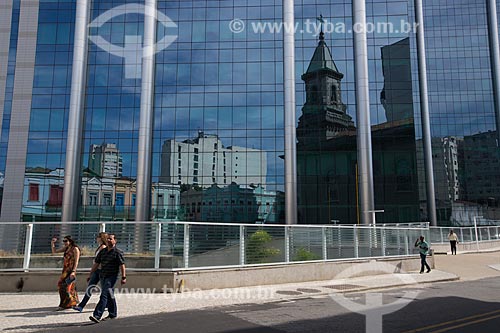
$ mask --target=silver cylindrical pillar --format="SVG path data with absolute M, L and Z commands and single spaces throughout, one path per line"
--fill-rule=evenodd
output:
M 435 198 L 434 179 L 432 156 L 430 121 L 428 99 L 427 75 L 425 49 L 423 11 L 422 0 L 415 0 L 415 15 L 417 26 L 417 32 L 416 36 L 417 42 L 418 66 L 419 85 L 420 95 L 420 101 L 422 128 L 422 134 L 426 182 L 427 206 L 428 214 L 428 218 L 432 226 L 437 226 L 437 222 Z
M 71 89 L 66 154 L 63 197 L 62 210 L 62 221 L 77 221 L 80 192 L 81 152 L 84 123 L 84 103 L 86 83 L 88 23 L 89 21 L 91 0 L 77 0 L 76 7 L 75 29 L 73 55 Z
M 353 0 L 352 10 L 353 14 L 354 48 L 354 58 L 356 102 L 357 128 L 357 149 L 359 184 L 359 197 L 361 217 L 361 223 L 367 225 L 371 223 L 371 217 L 370 213 L 374 208 L 373 183 L 372 154 L 370 114 L 369 93 L 368 60 L 366 26 L 366 9 L 364 0 Z
M 139 132 L 138 151 L 136 208 L 135 217 L 135 221 L 149 221 L 151 208 L 151 176 L 152 144 L 154 112 L 153 107 L 154 85 L 154 78 L 156 26 L 156 12 L 157 0 L 146 0 L 145 4 L 144 31 L 144 42 L 142 58 L 142 70 L 140 116 Z
M 489 44 L 490 56 L 490 60 L 494 102 L 494 107 L 496 120 L 497 146 L 500 146 L 500 54 L 499 45 L 498 26 L 497 11 L 496 0 L 487 0 L 487 13 Z
M 296 164 L 296 122 L 295 111 L 296 107 L 295 102 L 295 72 L 294 41 L 294 34 L 293 29 L 284 29 L 283 36 L 283 42 L 284 48 L 283 53 L 284 73 L 284 107 L 285 129 L 285 200 L 286 224 L 297 224 L 297 187 Z M 283 0 L 283 17 L 285 26 L 294 26 L 294 0 Z

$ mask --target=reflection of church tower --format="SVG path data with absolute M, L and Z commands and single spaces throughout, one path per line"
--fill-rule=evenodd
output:
M 354 124 L 351 117 L 346 114 L 346 105 L 342 102 L 341 91 L 341 81 L 344 75 L 338 70 L 332 58 L 330 50 L 324 40 L 324 33 L 320 32 L 319 41 L 306 73 L 301 76 L 306 85 L 306 101 L 302 109 L 302 115 L 299 119 L 297 131 L 297 136 L 299 143 L 307 145 L 310 144 L 316 144 L 320 141 L 326 141 L 336 136 L 341 132 L 354 128 Z

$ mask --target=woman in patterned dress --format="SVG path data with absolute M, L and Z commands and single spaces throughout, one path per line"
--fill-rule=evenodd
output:
M 57 249 L 55 247 L 55 243 L 58 239 L 54 237 L 51 242 L 52 253 L 64 252 L 64 256 L 63 269 L 60 277 L 58 281 L 58 287 L 60 298 L 60 303 L 57 310 L 62 310 L 74 307 L 78 304 L 78 297 L 75 285 L 76 275 L 80 254 L 80 250 L 74 241 L 70 236 L 65 236 L 63 240 L 64 244 L 63 248 Z

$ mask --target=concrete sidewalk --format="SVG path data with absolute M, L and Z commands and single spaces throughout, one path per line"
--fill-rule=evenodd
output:
M 500 276 L 500 272 L 489 265 L 500 265 L 500 252 L 489 253 L 476 253 L 460 254 L 456 256 L 444 255 L 435 256 L 436 269 L 428 274 L 418 274 L 418 272 L 388 274 L 357 277 L 355 269 L 331 280 L 266 286 L 196 291 L 189 291 L 173 294 L 159 293 L 155 290 L 129 290 L 129 294 L 123 293 L 116 294 L 120 318 L 166 313 L 185 310 L 204 309 L 230 305 L 249 304 L 259 304 L 303 298 L 324 297 L 333 293 L 340 293 L 380 289 L 412 285 L 412 288 L 418 288 L 431 283 L 460 280 L 472 280 L 495 276 Z M 68 325 L 77 327 L 89 324 L 89 316 L 98 300 L 98 295 L 93 296 L 82 314 L 73 310 L 55 311 L 59 300 L 57 292 L 51 293 L 8 293 L 0 294 L 0 329 L 7 332 L 30 332 L 40 330 L 48 330 L 54 332 L 71 329 Z
M 230 305 L 247 304 L 260 304 L 282 300 L 328 295 L 334 293 L 351 292 L 392 287 L 458 280 L 456 275 L 434 269 L 430 274 L 406 273 L 388 274 L 303 283 L 213 290 L 190 291 L 174 294 L 155 293 L 151 290 L 136 290 L 127 294 L 123 293 L 116 295 L 120 318 L 186 310 L 201 309 Z M 89 317 L 99 297 L 94 295 L 82 314 L 73 310 L 55 311 L 59 298 L 57 293 L 10 293 L 0 294 L 0 329 L 11 332 L 28 332 L 53 327 L 55 332 L 58 325 L 64 324 L 67 328 L 68 323 L 77 326 L 89 324 Z

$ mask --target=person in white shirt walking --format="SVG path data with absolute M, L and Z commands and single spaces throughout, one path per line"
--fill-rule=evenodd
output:
M 451 250 L 452 254 L 456 255 L 456 247 L 458 243 L 458 237 L 455 232 L 451 229 L 448 237 L 450 242 Z

